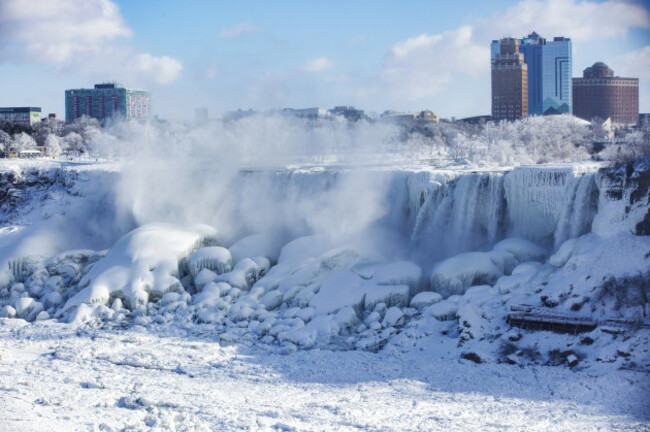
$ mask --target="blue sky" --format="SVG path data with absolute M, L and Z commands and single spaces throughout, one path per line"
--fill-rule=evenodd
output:
M 573 39 L 574 76 L 580 76 L 583 69 L 598 60 L 606 61 L 618 75 L 641 77 L 640 101 L 642 112 L 650 111 L 650 15 L 648 2 L 634 1 L 525 0 L 521 1 L 390 1 L 386 0 L 308 1 L 197 1 L 149 0 L 1 0 L 0 13 L 0 106 L 42 106 L 44 111 L 63 114 L 65 88 L 89 87 L 100 81 L 117 80 L 130 87 L 146 88 L 153 92 L 153 112 L 164 117 L 193 117 L 194 107 L 207 106 L 214 115 L 233 109 L 353 105 L 370 111 L 430 109 L 444 117 L 486 114 L 490 111 L 489 46 L 490 40 L 508 35 L 520 37 L 534 30 L 546 37 L 565 36 Z

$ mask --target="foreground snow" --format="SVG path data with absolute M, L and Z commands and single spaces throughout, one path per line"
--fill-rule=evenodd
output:
M 21 320 L 1 319 L 0 324 L 0 386 L 0 430 L 106 430 L 360 430 L 640 430 L 646 428 L 650 419 L 647 403 L 650 385 L 647 373 L 627 371 L 594 376 L 587 371 L 578 372 L 563 368 L 536 366 L 523 368 L 507 365 L 481 364 L 456 359 L 454 340 L 424 340 L 406 353 L 392 346 L 376 354 L 358 351 L 304 351 L 283 355 L 275 351 L 218 345 L 212 336 L 194 336 L 86 329 L 52 322 L 28 324 Z

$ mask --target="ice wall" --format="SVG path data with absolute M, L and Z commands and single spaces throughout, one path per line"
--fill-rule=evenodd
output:
M 314 234 L 332 237 L 336 243 L 364 242 L 366 248 L 376 247 L 388 259 L 412 259 L 427 268 L 436 261 L 464 252 L 489 249 L 500 240 L 510 237 L 521 237 L 543 246 L 550 251 L 566 240 L 590 231 L 596 214 L 595 227 L 602 232 L 615 222 L 628 229 L 627 214 L 619 197 L 634 198 L 639 218 L 648 199 L 639 200 L 633 191 L 626 192 L 625 174 L 606 176 L 593 167 L 567 165 L 519 167 L 511 170 L 473 172 L 464 169 L 410 168 L 321 168 L 272 170 L 252 169 L 241 171 L 224 183 L 224 178 L 206 171 L 191 200 L 158 197 L 164 190 L 152 192 L 143 199 L 120 206 L 110 202 L 111 194 L 100 190 L 119 173 L 105 176 L 99 168 L 88 172 L 67 184 L 52 186 L 36 193 L 42 185 L 32 185 L 6 180 L 5 195 L 20 185 L 24 202 L 20 208 L 36 210 L 45 203 L 54 211 L 76 218 L 63 218 L 57 232 L 78 231 L 85 226 L 96 228 L 66 244 L 60 244 L 60 250 L 75 248 L 98 248 L 97 237 L 118 238 L 135 226 L 156 222 L 208 224 L 218 229 L 221 244 L 228 245 L 250 234 L 265 234 L 275 242 L 277 249 L 294 238 Z M 56 196 L 55 191 L 67 199 L 65 205 L 58 207 L 55 199 L 42 200 L 43 196 Z M 107 248 L 111 242 L 103 241 L 98 247 Z M 79 225 L 78 220 L 86 220 L 85 225 Z
M 521 237 L 546 247 L 550 251 L 566 240 L 589 232 L 598 207 L 597 171 L 595 167 L 549 167 L 531 166 L 496 172 L 475 172 L 427 169 L 415 170 L 303 170 L 270 172 L 252 171 L 244 173 L 234 182 L 233 196 L 241 200 L 235 210 L 240 229 L 247 233 L 272 229 L 291 237 L 315 233 L 320 234 L 342 233 L 348 235 L 366 230 L 376 236 L 377 228 L 391 234 L 382 246 L 386 249 L 399 250 L 403 258 L 413 259 L 424 264 L 468 251 L 485 250 L 507 237 Z

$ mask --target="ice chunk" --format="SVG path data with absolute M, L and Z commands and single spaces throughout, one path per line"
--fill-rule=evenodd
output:
M 14 305 L 17 317 L 22 318 L 28 321 L 33 321 L 36 317 L 43 309 L 43 305 L 32 298 L 28 297 L 24 297 L 17 299 Z
M 234 270 L 229 272 L 219 275 L 216 281 L 219 282 L 224 282 L 228 284 L 241 290 L 248 290 L 249 286 L 245 271 L 241 270 Z
M 531 261 L 529 262 L 524 262 L 520 264 L 512 271 L 512 275 L 527 273 L 528 274 L 533 274 L 539 271 L 541 265 L 539 262 Z
M 16 309 L 8 305 L 5 305 L 0 311 L 0 318 L 14 318 L 16 315 Z
M 513 255 L 518 263 L 529 261 L 543 261 L 546 256 L 544 249 L 527 240 L 516 238 L 510 238 L 501 241 L 494 246 L 493 251 L 505 251 Z
M 339 336 L 340 328 L 332 315 L 322 315 L 316 317 L 305 326 L 288 330 L 277 335 L 279 341 L 289 341 L 304 348 L 308 348 L 313 346 L 318 342 L 327 344 L 333 337 Z
M 267 258 L 263 256 L 256 256 L 252 258 L 252 259 L 258 267 L 257 279 L 259 279 L 263 277 L 270 270 L 271 264 L 268 258 Z
M 274 290 L 267 293 L 260 299 L 260 303 L 264 305 L 267 310 L 275 309 L 281 305 L 283 300 L 283 294 L 278 290 Z
M 373 310 L 377 304 L 382 303 L 388 306 L 408 306 L 409 293 L 410 289 L 408 285 L 383 285 L 365 284 L 365 299 L 364 306 L 366 310 Z
M 567 262 L 571 256 L 576 246 L 578 239 L 570 239 L 564 242 L 554 254 L 550 257 L 549 262 L 552 266 L 557 267 L 563 267 Z
M 334 316 L 334 320 L 338 325 L 339 327 L 344 328 L 350 328 L 360 323 L 356 313 L 353 308 L 349 307 L 344 307 L 339 310 Z
M 204 268 L 197 274 L 194 280 L 195 287 L 199 291 L 208 283 L 213 282 L 217 279 L 218 275 L 214 272 L 206 268 Z
M 257 281 L 259 268 L 255 261 L 249 258 L 244 258 L 238 262 L 233 269 L 233 271 L 240 271 L 244 272 L 247 284 L 250 287 Z
M 365 288 L 362 283 L 363 281 L 358 275 L 348 270 L 334 274 L 325 280 L 322 285 L 319 292 L 311 298 L 309 305 L 315 308 L 317 315 L 327 314 L 338 310 L 343 307 L 348 306 L 356 308 L 360 308 L 364 301 L 365 293 Z
M 434 292 L 421 292 L 412 298 L 410 303 L 410 307 L 414 308 L 420 311 L 429 306 L 442 300 L 442 295 L 438 293 Z
M 443 300 L 426 308 L 423 312 L 423 314 L 429 315 L 441 321 L 448 321 L 456 319 L 457 307 L 455 303 L 448 300 Z
M 401 261 L 391 263 L 376 270 L 372 278 L 372 281 L 380 285 L 409 285 L 412 294 L 418 291 L 422 272 L 419 266 L 412 262 L 408 261 Z
M 219 275 L 230 271 L 232 267 L 232 256 L 227 248 L 216 246 L 209 247 L 205 247 L 197 250 L 188 258 L 188 266 L 190 274 L 195 278 L 202 269 L 208 269 Z
M 397 325 L 402 324 L 404 320 L 404 315 L 402 311 L 397 307 L 390 307 L 386 312 L 384 318 L 382 322 L 382 327 L 386 328 L 389 327 L 393 327 Z
M 482 284 L 488 284 L 493 285 L 499 277 L 503 275 L 504 271 L 495 264 L 491 253 L 483 252 L 471 252 L 461 254 L 443 261 L 436 265 L 433 270 L 430 278 L 432 290 L 439 293 L 444 297 L 448 297 L 455 294 L 463 294 L 467 288 L 473 285 Z

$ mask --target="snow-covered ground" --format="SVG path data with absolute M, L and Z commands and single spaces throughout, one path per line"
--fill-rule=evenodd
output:
M 650 349 L 650 169 L 649 162 L 603 170 L 594 163 L 529 166 L 491 170 L 468 167 L 395 166 L 225 170 L 206 167 L 174 170 L 156 165 L 147 168 L 89 161 L 84 163 L 7 161 L 0 169 L 0 261 L 5 269 L 0 282 L 0 404 L 0 430 L 40 430 L 204 429 L 539 430 L 645 429 L 649 427 Z M 516 327 L 509 315 L 532 311 L 553 323 L 584 322 L 587 328 L 560 326 L 551 331 Z
M 146 332 L 81 329 L 54 322 L 30 324 L 17 320 L 0 321 L 0 375 L 1 429 L 18 431 L 55 430 L 350 430 L 533 430 L 537 431 L 596 430 L 645 430 L 650 420 L 647 402 L 650 386 L 647 373 L 624 371 L 602 374 L 545 366 L 520 367 L 502 364 L 475 364 L 455 356 L 455 340 L 423 340 L 416 349 L 405 353 L 393 348 L 379 352 L 314 350 L 283 354 L 272 351 L 220 345 L 212 335 L 197 337 Z

